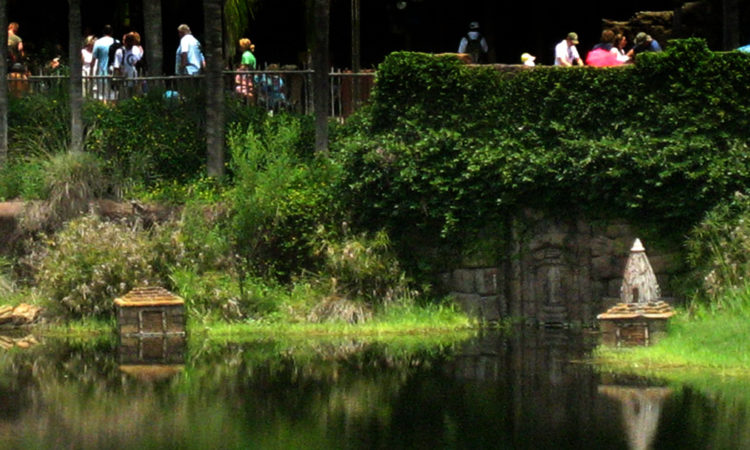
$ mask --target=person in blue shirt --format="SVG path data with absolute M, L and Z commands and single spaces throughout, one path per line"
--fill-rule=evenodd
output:
M 105 25 L 103 28 L 103 36 L 95 41 L 92 51 L 94 74 L 100 76 L 105 76 L 109 75 L 109 69 L 112 62 L 109 61 L 109 51 L 110 47 L 116 40 L 112 37 L 113 31 L 111 25 Z
M 649 35 L 644 32 L 639 32 L 634 39 L 634 43 L 633 54 L 637 55 L 637 54 L 645 52 L 658 52 L 662 51 L 662 49 L 658 42 Z

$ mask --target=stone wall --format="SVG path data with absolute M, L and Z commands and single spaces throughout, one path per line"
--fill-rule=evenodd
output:
M 594 223 L 579 219 L 553 219 L 527 210 L 509 224 L 510 234 L 503 254 L 497 256 L 495 262 L 476 263 L 451 269 L 442 275 L 442 284 L 467 312 L 488 321 L 512 317 L 543 324 L 570 324 L 593 325 L 597 314 L 603 312 L 617 301 L 623 272 L 631 246 L 637 236 L 632 228 L 624 222 Z M 682 260 L 677 249 L 666 251 L 649 248 L 649 242 L 643 241 L 664 297 L 670 297 L 669 285 L 673 276 L 681 270 Z

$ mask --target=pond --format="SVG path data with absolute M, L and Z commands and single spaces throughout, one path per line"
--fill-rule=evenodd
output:
M 520 328 L 509 334 L 489 332 L 469 337 L 408 336 L 401 339 L 247 339 L 240 342 L 218 342 L 191 335 L 188 340 L 118 341 L 116 337 L 91 341 L 0 337 L 0 448 L 271 448 L 366 448 L 532 448 L 537 449 L 750 448 L 750 397 L 743 388 L 709 391 L 696 387 L 608 374 L 584 361 L 595 340 L 590 334 L 559 329 Z

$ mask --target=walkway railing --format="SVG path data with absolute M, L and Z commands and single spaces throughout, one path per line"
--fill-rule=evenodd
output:
M 260 106 L 269 111 L 290 111 L 303 114 L 313 113 L 312 88 L 312 70 L 259 70 L 257 71 L 224 71 L 224 89 L 247 104 Z M 151 92 L 162 92 L 165 97 L 174 98 L 187 97 L 199 94 L 204 91 L 203 76 L 178 76 L 140 77 L 133 79 L 127 79 L 108 76 L 93 76 L 83 78 L 83 91 L 86 98 L 110 102 L 114 102 Z M 330 116 L 339 119 L 348 117 L 368 100 L 374 83 L 375 72 L 354 73 L 334 71 L 330 74 Z M 66 92 L 69 84 L 68 76 L 28 76 L 12 73 L 8 77 L 9 93 L 13 96 Z

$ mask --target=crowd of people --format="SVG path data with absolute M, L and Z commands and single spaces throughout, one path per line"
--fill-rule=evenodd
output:
M 141 35 L 136 31 L 130 31 L 124 34 L 121 39 L 115 38 L 112 26 L 104 25 L 101 36 L 87 35 L 83 40 L 80 55 L 83 80 L 84 95 L 104 101 L 111 101 L 124 96 L 130 96 L 142 93 L 146 88 L 145 81 L 135 80 L 145 72 L 145 52 L 141 42 Z M 277 109 L 284 106 L 286 102 L 284 77 L 278 73 L 250 73 L 257 70 L 257 61 L 254 53 L 255 45 L 247 38 L 241 38 L 238 43 L 241 53 L 238 69 L 236 73 L 234 90 L 236 94 L 244 98 L 256 100 L 270 108 Z M 175 56 L 174 75 L 189 77 L 199 75 L 205 71 L 206 61 L 199 40 L 193 35 L 189 26 L 181 23 L 177 28 L 179 42 Z M 8 52 L 9 74 L 11 79 L 27 79 L 26 58 L 22 38 L 18 35 L 19 23 L 13 22 L 8 25 Z M 62 65 L 62 53 L 48 62 L 45 66 L 50 74 Z M 278 65 L 271 65 L 266 69 L 271 72 L 280 70 Z M 168 95 L 180 95 L 176 92 L 168 91 Z
M 272 64 L 267 67 L 267 73 L 251 73 L 257 70 L 257 63 L 254 54 L 255 46 L 249 38 L 241 38 L 238 43 L 241 52 L 240 65 L 235 77 L 235 91 L 239 96 L 248 100 L 256 101 L 272 111 L 278 110 L 286 106 L 285 83 L 282 75 L 272 72 L 280 70 L 278 64 Z
M 564 39 L 554 46 L 554 65 L 563 67 L 588 65 L 600 67 L 615 66 L 633 62 L 636 55 L 643 52 L 658 52 L 662 50 L 660 44 L 645 32 L 636 33 L 633 47 L 628 47 L 628 41 L 625 34 L 609 29 L 604 29 L 601 35 L 600 41 L 582 58 L 577 48 L 580 42 L 577 33 L 573 32 L 568 33 Z M 469 31 L 460 39 L 458 53 L 467 55 L 470 62 L 477 64 L 486 62 L 489 49 L 486 39 L 481 33 L 479 23 L 474 21 L 469 24 Z M 536 57 L 524 51 L 521 56 L 521 64 L 532 67 L 536 65 Z

